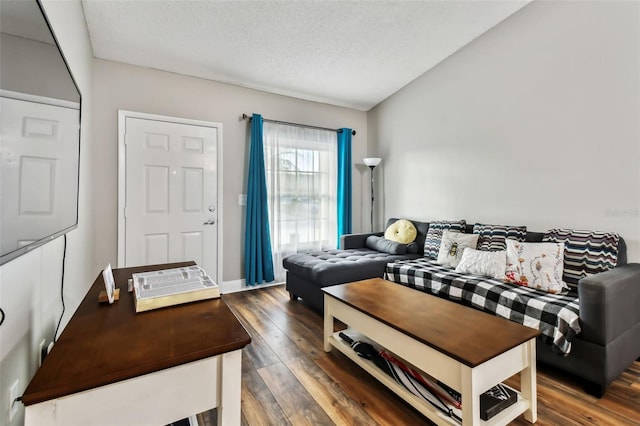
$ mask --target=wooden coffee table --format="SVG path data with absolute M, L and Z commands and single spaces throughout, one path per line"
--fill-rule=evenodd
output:
M 532 424 L 537 420 L 536 375 L 536 339 L 540 331 L 394 283 L 378 278 L 323 288 L 325 305 L 324 314 L 324 349 L 328 353 L 334 346 L 437 424 L 453 424 L 457 423 L 408 391 L 370 362 L 360 357 L 334 333 L 334 318 L 338 319 L 431 376 L 445 383 L 462 394 L 462 425 L 495 424 L 507 424 L 521 414 Z M 518 401 L 486 422 L 480 419 L 480 394 L 519 372 L 522 390 L 518 394 Z

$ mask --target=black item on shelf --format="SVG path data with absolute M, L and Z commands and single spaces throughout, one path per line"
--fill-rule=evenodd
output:
M 499 384 L 480 395 L 480 416 L 482 420 L 488 420 L 496 415 L 508 407 L 516 403 L 517 399 L 517 393 L 503 384 Z
M 372 360 L 380 356 L 378 352 L 371 344 L 365 342 L 355 341 L 345 334 L 340 331 L 339 336 L 348 343 L 351 347 L 359 356 L 369 360 Z

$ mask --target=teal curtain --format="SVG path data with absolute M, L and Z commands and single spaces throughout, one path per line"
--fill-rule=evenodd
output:
M 245 229 L 245 278 L 247 286 L 252 286 L 265 282 L 274 281 L 274 270 L 269 227 L 267 190 L 263 140 L 263 117 L 259 114 L 253 114 L 251 122 L 251 142 L 249 164 Z
M 337 215 L 338 213 L 337 227 L 338 247 L 341 235 L 352 233 L 352 156 L 351 152 L 352 134 L 352 129 L 346 128 L 342 128 L 338 135 L 338 157 L 337 198 Z

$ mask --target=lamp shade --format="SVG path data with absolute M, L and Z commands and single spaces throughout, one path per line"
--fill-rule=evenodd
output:
M 363 160 L 364 164 L 370 167 L 375 167 L 380 164 L 380 162 L 383 160 L 380 158 L 364 158 Z

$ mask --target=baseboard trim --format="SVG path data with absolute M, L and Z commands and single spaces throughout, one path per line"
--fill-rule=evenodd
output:
M 270 287 L 286 283 L 283 281 L 264 283 L 253 286 L 247 286 L 245 279 L 238 279 L 240 280 L 223 281 L 221 287 L 220 285 L 220 290 L 222 294 L 232 293 Z

